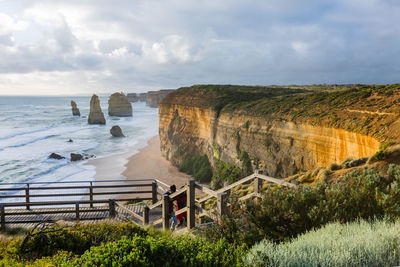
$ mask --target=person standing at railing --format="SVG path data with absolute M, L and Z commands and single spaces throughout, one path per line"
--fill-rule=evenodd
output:
M 177 207 L 176 209 L 177 211 L 186 207 L 187 205 L 187 196 L 186 191 L 176 197 Z M 176 216 L 178 221 L 179 221 L 178 226 L 184 225 L 187 219 L 187 212 L 185 212 Z
M 170 229 L 173 230 L 174 230 L 178 223 L 177 217 L 175 216 L 174 207 L 174 203 L 172 203 L 176 200 L 174 198 L 170 198 L 169 201 L 169 214 L 171 219 L 172 217 L 172 222 L 170 225 Z M 165 194 L 169 196 L 174 193 L 176 192 L 176 187 L 175 185 L 171 185 L 169 191 L 165 192 Z

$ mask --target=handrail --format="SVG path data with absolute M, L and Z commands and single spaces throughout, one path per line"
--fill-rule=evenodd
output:
M 115 204 L 126 212 L 130 214 L 142 222 L 143 222 L 143 217 L 130 210 L 122 205 L 118 203 Z
M 12 182 L 0 183 L 0 185 L 15 185 L 22 184 L 20 185 L 33 184 L 53 184 L 72 183 L 93 183 L 112 182 L 122 182 L 141 181 L 157 181 L 161 183 L 163 183 L 162 182 L 156 179 L 120 179 L 118 180 L 87 180 L 81 181 L 83 180 L 77 181 L 66 181 L 46 182 Z M 166 184 L 165 184 L 165 185 L 169 186 Z
M 199 184 L 195 184 L 195 188 L 196 188 L 202 191 L 203 192 L 215 197 L 217 197 L 218 191 L 215 191 Z
M 251 175 L 246 177 L 236 182 L 218 190 L 216 192 L 222 193 L 228 191 L 237 186 L 243 184 L 252 180 L 255 178 L 255 174 L 253 174 Z
M 156 203 L 149 206 L 148 206 L 150 210 L 151 210 L 161 205 L 162 204 L 162 200 L 157 201 Z
M 20 207 L 28 205 L 31 206 L 58 206 L 73 205 L 77 203 L 84 204 L 102 204 L 107 203 L 111 200 L 107 199 L 103 199 L 101 200 L 82 200 L 76 201 L 78 200 L 72 201 L 62 201 L 42 202 L 20 202 L 0 203 L 0 205 L 1 205 L 5 207 Z M 151 200 L 153 198 L 147 198 L 143 197 L 145 198 L 131 198 L 114 200 L 117 201 L 123 202 L 126 201 L 147 200 Z
M 177 216 L 183 213 L 188 211 L 188 209 L 189 208 L 185 207 L 181 209 L 180 209 L 177 211 L 176 211 L 174 215 Z
M 267 176 L 260 174 L 255 174 L 256 177 L 262 179 L 266 181 L 271 182 L 285 186 L 293 188 L 297 188 L 297 186 L 296 185 L 282 180 Z
M 185 187 L 177 191 L 172 194 L 169 195 L 170 199 L 172 199 L 181 194 L 187 191 L 187 188 Z

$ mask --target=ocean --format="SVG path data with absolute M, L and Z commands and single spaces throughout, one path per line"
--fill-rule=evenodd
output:
M 90 96 L 74 97 L 26 97 L 0 96 L 0 182 L 49 182 L 93 180 L 96 169 L 85 161 L 70 162 L 70 153 L 85 153 L 94 155 L 98 158 L 134 151 L 144 146 L 151 137 L 158 134 L 158 109 L 147 107 L 144 102 L 132 103 L 133 117 L 116 117 L 108 116 L 108 96 L 100 96 L 101 107 L 107 121 L 107 125 L 89 125 L 87 121 L 89 113 Z M 122 138 L 113 138 L 109 131 L 113 125 L 119 125 L 126 137 Z M 72 116 L 70 101 L 72 100 L 76 102 L 81 113 L 80 117 Z M 62 155 L 66 159 L 59 160 L 47 158 L 52 152 Z M 103 177 L 108 180 L 114 177 Z M 70 138 L 74 142 L 67 142 Z

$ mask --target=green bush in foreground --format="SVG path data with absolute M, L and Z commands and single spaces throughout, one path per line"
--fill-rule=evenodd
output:
M 35 230 L 24 238 L 19 237 L 15 240 L 0 242 L 0 267 L 5 266 L 229 266 L 239 266 L 243 264 L 242 260 L 245 248 L 234 246 L 223 239 L 212 243 L 200 238 L 184 237 L 176 237 L 167 232 L 156 231 L 152 229 L 145 229 L 135 225 L 126 223 L 99 223 L 90 225 L 78 225 L 67 227 L 57 226 L 39 231 Z
M 79 266 L 233 266 L 242 266 L 242 258 L 244 251 L 229 244 L 225 240 L 221 240 L 215 243 L 210 243 L 204 240 L 198 238 L 184 237 L 154 237 L 150 236 L 144 237 L 135 236 L 134 238 L 124 238 L 117 242 L 105 244 L 97 247 L 93 247 L 72 264 Z
M 299 236 L 290 242 L 286 243 L 275 244 L 267 240 L 264 240 L 252 248 L 248 253 L 245 259 L 245 265 L 250 266 L 316 266 L 320 267 L 327 266 L 395 266 L 400 265 L 400 221 L 393 223 L 383 221 L 379 221 L 370 223 L 366 221 L 362 221 L 345 224 L 331 223 L 318 230 L 314 230 Z
M 92 246 L 96 246 L 105 243 L 119 240 L 124 236 L 135 236 L 133 235 L 145 236 L 149 234 L 146 230 L 134 224 L 124 223 L 95 223 L 97 224 L 81 225 L 78 224 L 73 227 L 66 227 L 58 226 L 40 231 L 36 230 L 31 233 L 23 239 L 16 240 L 9 244 L 8 254 L 13 258 L 25 260 L 31 260 L 40 258 L 44 256 L 51 256 L 61 250 L 67 251 L 77 255 L 82 254 Z

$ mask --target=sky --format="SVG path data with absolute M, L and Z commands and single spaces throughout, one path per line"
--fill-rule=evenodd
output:
M 118 91 L 129 93 L 202 84 L 284 85 L 295 84 L 342 84 L 355 83 L 376 84 L 399 83 L 400 74 L 400 0 L 181 0 L 0 0 L 0 95 L 57 95 L 106 94 Z

